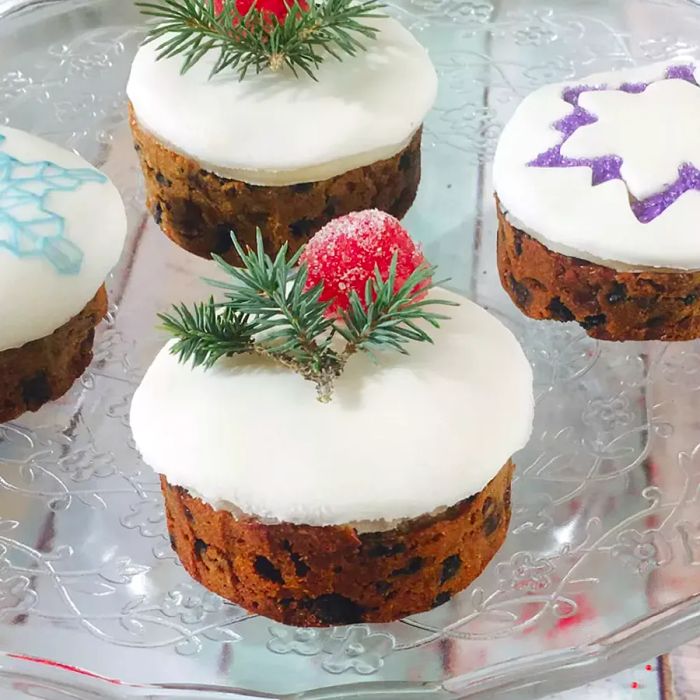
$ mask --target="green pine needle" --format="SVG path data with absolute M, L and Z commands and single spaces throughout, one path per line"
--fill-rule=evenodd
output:
M 367 350 L 373 347 L 379 348 L 383 345 L 389 345 L 403 354 L 408 354 L 404 346 L 411 341 L 432 343 L 430 336 L 415 323 L 420 319 L 437 328 L 440 321 L 449 319 L 449 317 L 427 310 L 427 306 L 455 304 L 442 300 L 418 298 L 437 285 L 430 281 L 436 271 L 435 267 L 423 266 L 416 269 L 396 291 L 396 254 L 392 261 L 387 279 L 383 280 L 377 268 L 374 278 L 367 281 L 363 301 L 355 291 L 351 292 L 349 310 L 341 312 L 342 325 L 336 329 L 352 349 Z
M 174 306 L 172 314 L 158 314 L 165 329 L 177 338 L 170 351 L 178 355 L 182 363 L 192 359 L 194 366 L 202 365 L 206 368 L 212 367 L 221 357 L 250 352 L 253 347 L 253 332 L 256 324 L 251 323 L 246 315 L 235 313 L 232 309 L 217 307 L 212 296 L 208 302 L 195 305 L 191 311 L 183 304 Z
M 213 298 L 190 309 L 183 304 L 174 306 L 171 313 L 159 315 L 166 329 L 177 339 L 170 349 L 182 361 L 209 369 L 222 357 L 248 353 L 268 356 L 316 384 L 319 401 L 331 400 L 335 378 L 341 375 L 347 362 L 354 353 L 390 349 L 406 354 L 409 342 L 432 342 L 431 337 L 418 322 L 437 328 L 448 317 L 432 310 L 435 305 L 454 306 L 456 303 L 424 296 L 437 284 L 432 281 L 436 268 L 425 265 L 418 268 L 396 289 L 397 257 L 395 253 L 386 281 L 377 270 L 367 282 L 362 300 L 356 292 L 351 292 L 349 308 L 340 312 L 340 317 L 330 314 L 330 302 L 321 301 L 322 284 L 306 290 L 308 272 L 306 266 L 298 264 L 303 248 L 288 258 L 288 248 L 285 244 L 274 259 L 264 252 L 262 237 L 258 230 L 256 240 L 256 250 L 244 249 L 232 233 L 232 241 L 244 266 L 236 268 L 215 255 L 215 260 L 228 277 L 226 281 L 208 280 L 211 285 L 223 290 L 225 301 L 217 304 Z
M 329 56 L 341 61 L 343 54 L 353 56 L 365 49 L 365 41 L 375 39 L 378 30 L 365 22 L 386 16 L 379 12 L 384 6 L 381 0 L 324 0 L 310 3 L 308 9 L 302 9 L 296 0 L 290 0 L 290 11 L 281 23 L 274 14 L 258 11 L 254 3 L 244 16 L 239 13 L 235 0 L 224 0 L 222 13 L 216 14 L 213 0 L 142 0 L 135 3 L 144 15 L 154 20 L 145 42 L 157 41 L 158 59 L 182 56 L 182 73 L 186 72 L 210 52 L 218 54 L 211 72 L 212 76 L 228 69 L 237 71 L 242 80 L 249 71 L 258 73 L 266 69 L 278 70 L 287 65 L 296 76 L 300 70 L 314 79 L 314 71 Z

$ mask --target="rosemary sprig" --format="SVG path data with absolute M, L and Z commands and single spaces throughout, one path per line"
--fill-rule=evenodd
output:
M 186 72 L 211 51 L 218 55 L 211 71 L 211 77 L 226 69 L 236 70 L 242 80 L 250 69 L 258 73 L 268 68 L 274 71 L 287 65 L 296 76 L 299 69 L 314 79 L 314 71 L 329 55 L 341 61 L 344 54 L 353 56 L 365 48 L 363 40 L 374 40 L 378 30 L 365 21 L 385 16 L 379 12 L 384 6 L 381 0 L 334 0 L 312 1 L 307 8 L 302 8 L 296 0 L 291 0 L 288 14 L 282 21 L 274 14 L 257 9 L 255 2 L 243 16 L 236 7 L 236 0 L 223 0 L 223 9 L 217 13 L 213 0 L 143 0 L 135 3 L 142 13 L 157 22 L 149 31 L 145 43 L 161 40 L 157 47 L 159 59 L 182 55 L 182 73 Z
M 436 268 L 426 265 L 417 268 L 396 290 L 396 254 L 385 280 L 378 271 L 366 283 L 363 300 L 356 292 L 351 292 L 349 308 L 338 317 L 329 314 L 331 302 L 321 301 L 322 284 L 306 290 L 307 267 L 297 265 L 303 249 L 288 258 L 286 243 L 274 259 L 264 253 L 261 233 L 257 232 L 256 251 L 243 249 L 232 233 L 233 242 L 244 267 L 234 267 L 214 255 L 219 266 L 232 279 L 225 281 L 207 280 L 210 284 L 224 291 L 225 302 L 216 303 L 213 298 L 190 309 L 183 304 L 174 306 L 171 313 L 158 314 L 165 329 L 177 339 L 170 349 L 181 361 L 208 369 L 222 357 L 248 353 L 270 357 L 316 384 L 319 401 L 326 402 L 332 398 L 334 380 L 341 375 L 348 360 L 356 353 L 390 348 L 407 355 L 406 345 L 410 342 L 432 342 L 430 336 L 417 322 L 426 322 L 436 328 L 448 317 L 429 309 L 437 305 L 455 306 L 454 302 L 422 296 L 438 284 L 432 281 Z

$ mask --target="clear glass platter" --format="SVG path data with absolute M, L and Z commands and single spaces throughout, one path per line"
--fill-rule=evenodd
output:
M 592 341 L 574 326 L 529 322 L 517 313 L 500 289 L 495 271 L 495 219 L 489 165 L 499 131 L 520 97 L 545 82 L 695 52 L 700 36 L 700 7 L 686 0 L 401 0 L 391 8 L 429 47 L 442 79 L 439 100 L 425 127 L 423 185 L 406 224 L 456 287 L 500 315 L 524 342 L 536 371 L 537 415 L 533 440 L 517 458 L 513 524 L 505 547 L 476 584 L 444 607 L 389 625 L 302 630 L 280 626 L 222 601 L 190 580 L 170 551 L 157 479 L 136 454 L 127 423 L 129 397 L 164 338 L 155 328 L 155 314 L 174 300 L 201 298 L 210 264 L 182 252 L 163 237 L 144 210 L 142 184 L 126 123 L 125 80 L 142 31 L 130 0 L 0 0 L 0 122 L 34 131 L 79 152 L 108 172 L 121 189 L 129 209 L 130 237 L 122 262 L 110 281 L 112 309 L 98 336 L 94 364 L 64 399 L 0 428 L 0 696 L 5 699 L 204 698 L 533 698 L 603 676 L 681 644 L 700 632 L 700 344 L 609 344 Z

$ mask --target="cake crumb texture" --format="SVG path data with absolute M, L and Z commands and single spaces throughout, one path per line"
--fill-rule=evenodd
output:
M 172 546 L 190 575 L 212 591 L 250 611 L 287 624 L 302 626 L 326 626 L 368 622 L 388 622 L 444 604 L 478 577 L 501 546 L 507 534 L 510 517 L 510 493 L 513 465 L 509 461 L 482 491 L 435 516 L 420 516 L 389 531 L 359 534 L 352 526 L 314 526 L 285 523 L 266 524 L 254 518 L 237 519 L 229 511 L 217 510 L 161 477 Z
M 0 352 L 0 424 L 13 419 L 28 411 L 35 411 L 48 402 L 60 398 L 91 363 L 95 328 L 107 313 L 107 295 L 104 285 L 82 311 L 50 335 L 30 342 L 18 348 Z
M 528 234 L 512 226 L 498 205 L 498 267 L 502 285 L 518 308 L 530 318 L 563 321 L 576 321 L 594 338 L 615 341 L 663 340 L 668 341 L 692 340 L 700 337 L 700 272 L 635 271 L 620 271 L 595 263 L 554 252 Z
M 330 220 L 354 211 L 376 208 L 387 212 L 401 220 L 415 200 L 421 172 L 421 130 L 417 131 L 408 145 L 394 157 L 352 170 L 327 180 L 282 186 L 260 186 L 221 177 L 200 167 L 195 160 L 171 150 L 140 126 L 130 104 L 130 124 L 146 182 L 148 208 L 166 235 L 184 249 L 205 258 L 216 252 L 230 263 L 240 263 L 231 242 L 232 230 L 242 244 L 255 247 L 256 229 L 260 228 L 267 253 L 275 254 L 286 241 L 294 252 Z

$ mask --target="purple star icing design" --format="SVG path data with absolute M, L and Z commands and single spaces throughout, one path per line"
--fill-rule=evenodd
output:
M 695 67 L 691 64 L 685 64 L 683 65 L 675 65 L 668 68 L 666 72 L 666 79 L 681 79 L 697 86 L 698 85 L 694 77 Z
M 564 89 L 562 99 L 573 107 L 573 112 L 552 125 L 565 137 L 558 145 L 538 155 L 528 166 L 532 167 L 549 168 L 590 167 L 592 174 L 592 185 L 595 186 L 611 180 L 624 180 L 621 173 L 623 160 L 620 156 L 613 154 L 588 159 L 580 158 L 567 158 L 561 152 L 564 145 L 578 129 L 598 121 L 598 117 L 579 105 L 579 99 L 583 93 L 610 89 L 605 85 L 592 86 L 580 85 Z M 632 209 L 637 219 L 642 223 L 649 223 L 659 216 L 686 192 L 693 190 L 700 191 L 700 170 L 692 164 L 686 163 L 679 168 L 678 178 L 658 193 L 641 200 L 636 200 L 630 196 Z M 694 65 L 675 65 L 668 68 L 662 80 L 680 79 L 700 87 L 694 76 Z M 636 94 L 644 92 L 652 82 L 646 83 L 623 83 L 617 90 L 624 92 Z

